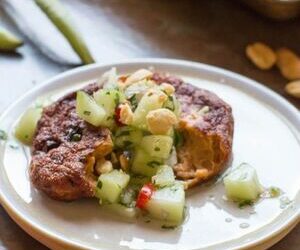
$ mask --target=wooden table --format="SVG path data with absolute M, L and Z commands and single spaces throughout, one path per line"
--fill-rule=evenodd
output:
M 236 2 L 225 0 L 198 1 L 194 0 L 183 1 L 175 0 L 171 1 L 163 0 L 97 0 L 64 0 L 72 12 L 90 47 L 98 62 L 106 62 L 123 58 L 144 57 L 164 57 L 185 59 L 219 66 L 239 73 L 259 81 L 282 95 L 300 109 L 300 100 L 289 97 L 284 93 L 283 88 L 286 81 L 275 68 L 269 71 L 261 71 L 257 69 L 245 58 L 244 51 L 247 44 L 256 41 L 263 41 L 275 48 L 286 46 L 300 53 L 300 34 L 299 30 L 300 20 L 284 22 L 275 22 L 260 16 Z M 0 111 L 30 88 L 48 78 L 69 68 L 52 62 L 39 53 L 28 41 L 18 55 L 0 55 Z M 8 249 L 19 250 L 24 249 L 47 249 L 22 231 L 9 217 L 0 206 L 0 250 Z M 284 249 L 295 250 L 300 248 L 300 224 L 285 238 L 270 249 L 275 250 Z M 0 14 L 0 23 L 14 30 L 16 29 L 2 11 Z

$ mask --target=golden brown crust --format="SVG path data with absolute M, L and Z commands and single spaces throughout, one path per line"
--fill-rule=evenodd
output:
M 75 107 L 76 103 L 75 97 L 75 93 L 71 93 L 44 109 L 42 116 L 38 123 L 37 132 L 34 138 L 32 151 L 33 155 L 30 168 L 30 178 L 35 187 L 43 191 L 51 197 L 60 200 L 72 200 L 84 197 L 90 197 L 94 196 L 96 181 L 96 177 L 93 173 L 94 162 L 99 158 L 103 157 L 111 152 L 113 146 L 109 130 L 105 128 L 97 128 L 92 126 L 85 122 L 77 116 Z M 96 85 L 90 85 L 83 90 L 91 94 L 96 89 Z M 79 141 L 74 141 L 71 137 L 78 133 L 81 137 Z
M 188 84 L 177 78 L 155 74 L 152 79 L 159 83 L 165 82 L 173 85 L 176 90 L 176 95 L 182 107 L 182 112 L 179 124 L 179 128 L 183 134 L 184 138 L 184 142 L 182 146 L 177 149 L 179 163 L 174 168 L 177 178 L 185 180 L 189 187 L 193 186 L 217 175 L 226 167 L 228 162 L 231 158 L 234 123 L 231 107 L 212 92 L 198 88 L 192 85 Z M 208 108 L 208 112 L 202 112 Z

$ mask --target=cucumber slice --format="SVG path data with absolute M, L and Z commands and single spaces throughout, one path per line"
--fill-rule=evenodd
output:
M 167 95 L 161 91 L 156 89 L 152 89 L 145 93 L 141 99 L 134 113 L 133 118 L 133 126 L 145 130 L 147 130 L 146 117 L 149 111 L 161 108 L 166 100 L 167 99 Z
M 137 215 L 137 209 L 133 207 L 127 207 L 120 204 L 106 204 L 102 206 L 108 211 L 112 211 L 115 215 L 116 214 L 121 217 L 124 218 L 130 219 L 134 219 Z
M 161 220 L 166 222 L 170 225 L 177 225 L 181 223 L 184 215 L 185 195 L 183 184 L 177 181 L 176 181 L 174 185 L 157 190 L 152 194 L 151 198 L 147 203 L 145 208 L 149 213 L 150 216 L 156 219 Z
M 35 0 L 35 2 L 40 8 L 60 31 L 65 37 L 69 42 L 72 47 L 81 59 L 83 63 L 87 64 L 94 63 L 94 60 L 91 55 L 88 48 L 85 43 L 81 35 L 74 26 L 73 21 L 69 13 L 65 8 L 62 3 L 58 0 Z
M 165 165 L 161 165 L 163 166 L 160 166 L 156 174 L 152 178 L 152 183 L 156 186 L 160 187 L 160 188 L 173 185 L 175 182 L 175 178 L 173 170 L 170 166 Z
M 76 111 L 79 117 L 91 124 L 95 126 L 99 126 L 104 124 L 106 115 L 106 113 L 104 109 L 96 103 L 94 99 L 83 91 L 78 91 L 77 93 L 76 106 Z
M 239 201 L 244 200 L 248 200 L 252 201 L 258 198 L 259 195 L 263 192 L 263 188 L 259 182 L 257 174 L 255 169 L 251 166 L 245 163 L 244 163 L 232 171 L 229 175 L 224 178 L 224 183 L 227 197 L 233 200 Z
M 166 108 L 170 110 L 179 118 L 181 113 L 181 108 L 180 104 L 175 95 L 170 95 L 172 96 L 168 96 L 168 98 L 166 102 L 164 103 L 163 108 Z
M 141 146 L 150 156 L 155 157 L 166 159 L 169 157 L 173 144 L 173 140 L 171 137 L 163 135 L 151 135 L 143 137 L 143 138 L 141 142 Z
M 15 129 L 15 135 L 17 139 L 26 144 L 31 144 L 32 142 L 33 137 L 35 133 L 37 124 L 39 119 L 40 119 L 42 111 L 42 109 L 38 108 L 29 108 L 21 117 Z
M 152 157 L 149 155 L 143 150 L 139 148 L 135 150 L 135 151 L 132 165 L 131 170 L 133 173 L 151 177 L 152 176 L 156 173 L 159 166 L 162 165 L 163 160 L 160 158 Z
M 0 51 L 8 52 L 12 52 L 13 51 L 17 48 L 23 45 L 23 41 L 7 30 L 1 27 L 0 28 Z
M 121 170 L 114 170 L 110 172 L 105 174 L 100 175 L 99 179 L 98 180 L 96 191 L 96 197 L 101 198 L 101 202 L 116 203 L 120 200 L 120 195 L 127 185 L 128 185 L 130 177 L 125 173 Z
M 124 127 L 122 127 L 117 130 L 116 133 L 114 143 L 116 147 L 124 149 L 125 148 L 130 148 L 139 144 L 140 144 L 141 141 L 143 137 L 143 134 L 141 130 L 128 126 Z

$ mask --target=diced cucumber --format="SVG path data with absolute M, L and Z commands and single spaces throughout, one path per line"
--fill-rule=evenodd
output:
M 170 95 L 172 96 L 168 96 L 168 98 L 166 102 L 164 103 L 163 107 L 168 109 L 172 111 L 178 118 L 180 117 L 181 109 L 181 108 L 180 104 L 175 95 Z
M 259 182 L 257 174 L 255 169 L 251 166 L 245 163 L 244 163 L 232 171 L 229 175 L 224 178 L 224 183 L 227 197 L 233 200 L 238 200 L 236 201 L 244 200 L 248 200 L 253 201 L 262 193 L 263 189 Z
M 115 215 L 116 214 L 121 217 L 130 219 L 134 219 L 137 215 L 137 209 L 133 207 L 127 207 L 117 203 L 115 204 L 106 204 L 102 206 L 108 211 L 112 211 Z
M 173 140 L 171 137 L 163 135 L 151 135 L 147 136 L 144 136 L 141 142 L 141 146 L 150 156 L 155 157 L 166 159 L 169 157 L 173 144 Z
M 145 93 L 141 99 L 134 113 L 133 118 L 133 126 L 137 127 L 144 130 L 147 130 L 146 117 L 149 111 L 161 108 L 167 98 L 167 95 L 161 91 L 156 89 L 152 89 L 152 90 Z
M 114 67 L 109 70 L 110 71 L 105 72 L 99 80 L 99 85 L 100 87 L 103 86 L 103 89 L 108 89 L 106 90 L 114 89 L 118 89 L 118 78 L 117 71 L 115 67 Z
M 167 222 L 172 225 L 177 225 L 181 223 L 184 215 L 185 195 L 183 184 L 177 181 L 176 181 L 174 185 L 160 189 L 158 189 L 152 194 L 151 198 L 147 203 L 145 207 L 151 217 Z
M 33 137 L 35 133 L 37 124 L 41 116 L 42 109 L 38 108 L 29 108 L 21 117 L 15 129 L 15 135 L 17 139 L 26 144 L 31 144 L 32 142 Z
M 78 91 L 77 93 L 76 106 L 76 111 L 79 117 L 91 124 L 95 126 L 98 126 L 103 125 L 104 121 L 105 121 L 106 113 L 104 109 L 96 103 L 94 99 L 86 93 L 82 91 Z
M 170 166 L 165 165 L 161 165 L 163 166 L 160 166 L 156 174 L 152 178 L 152 183 L 157 186 L 162 188 L 163 187 L 169 186 L 174 184 L 175 180 L 175 178 L 173 170 Z
M 105 174 L 100 175 L 99 179 L 98 180 L 96 191 L 96 197 L 101 198 L 101 202 L 113 203 L 117 203 L 119 201 L 121 192 L 122 192 L 127 185 L 128 185 L 130 177 L 125 173 L 121 170 L 114 170 L 110 172 Z
M 137 101 L 141 101 L 140 100 L 145 93 L 151 88 L 157 86 L 151 81 L 144 80 L 132 84 L 127 87 L 124 91 L 124 93 L 127 99 L 129 99 L 133 96 L 135 95 L 137 99 Z
M 129 148 L 137 145 L 141 142 L 143 135 L 142 131 L 133 127 L 127 126 L 126 127 L 122 127 L 117 130 L 116 133 L 114 143 L 116 147 L 121 148 Z
M 118 104 L 124 102 L 125 100 L 124 94 L 115 89 L 101 89 L 93 93 L 93 95 L 95 100 L 97 104 L 104 108 L 105 112 L 106 110 L 106 115 L 104 120 L 105 126 L 111 127 L 114 123 L 115 108 L 116 108 Z
M 152 157 L 149 155 L 143 150 L 139 148 L 135 150 L 135 151 L 132 165 L 131 170 L 133 173 L 151 177 L 152 176 L 157 172 L 158 167 L 162 164 L 163 160 L 160 158 Z

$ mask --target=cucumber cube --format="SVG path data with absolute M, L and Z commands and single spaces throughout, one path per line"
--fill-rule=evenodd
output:
M 91 124 L 95 126 L 98 126 L 103 125 L 104 121 L 105 121 L 106 113 L 104 109 L 96 103 L 94 99 L 86 93 L 82 91 L 78 91 L 77 93 L 76 106 L 76 111 L 79 117 Z
M 154 90 L 153 88 L 153 90 L 146 92 L 141 99 L 134 113 L 133 118 L 133 126 L 145 130 L 147 130 L 146 117 L 149 111 L 157 109 L 162 108 L 162 107 L 164 103 L 167 98 L 167 95 L 163 92 L 159 90 Z
M 163 160 L 160 158 L 152 157 L 149 155 L 143 150 L 139 148 L 135 150 L 135 151 L 132 165 L 131 170 L 133 173 L 151 177 L 152 176 L 157 172 L 158 167 L 162 164 Z
M 169 157 L 173 144 L 173 140 L 171 137 L 163 135 L 151 135 L 143 137 L 143 138 L 141 142 L 141 146 L 150 156 L 155 157 L 166 159 Z
M 175 180 L 175 178 L 173 170 L 170 166 L 165 165 L 161 165 L 163 166 L 160 166 L 156 174 L 152 178 L 152 183 L 157 186 L 162 188 L 163 187 L 169 186 L 174 184 Z
M 141 142 L 143 135 L 142 131 L 138 129 L 132 127 L 126 126 L 127 127 L 122 127 L 117 130 L 114 142 L 115 146 L 119 148 L 129 148 L 137 145 Z
M 224 178 L 224 183 L 227 197 L 233 200 L 239 201 L 243 200 L 247 200 L 252 201 L 258 198 L 258 196 L 262 193 L 263 189 L 260 183 L 255 169 L 251 166 L 245 163 L 244 163 L 232 171 L 229 175 Z
M 26 144 L 31 144 L 36 128 L 39 118 L 40 120 L 42 110 L 39 108 L 29 108 L 21 117 L 15 129 L 15 135 L 17 139 Z
M 177 225 L 181 223 L 184 215 L 185 195 L 183 184 L 177 181 L 176 181 L 174 185 L 160 189 L 156 190 L 152 195 L 150 200 L 146 203 L 146 209 L 149 213 L 150 216 L 156 219 L 161 220 L 173 225 Z
M 124 188 L 128 185 L 130 177 L 125 173 L 121 170 L 114 170 L 110 172 L 105 174 L 100 175 L 99 179 L 98 180 L 96 191 L 96 197 L 101 198 L 101 202 L 113 203 L 117 203 L 119 201 L 120 195 Z

